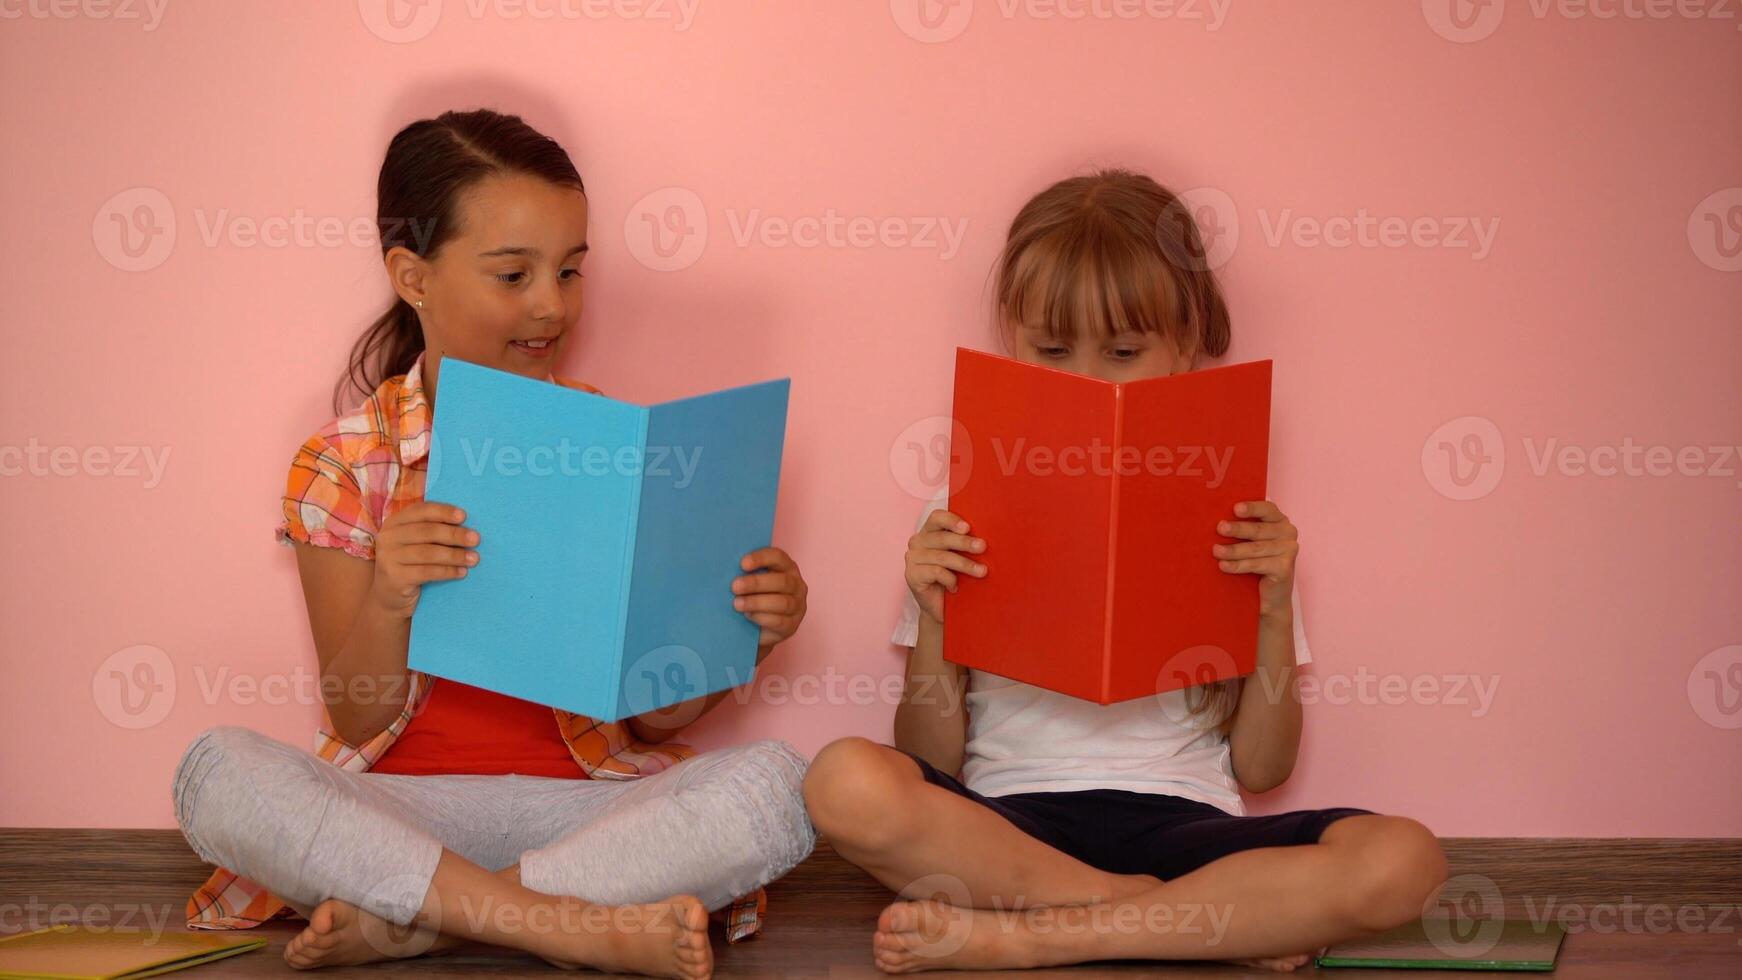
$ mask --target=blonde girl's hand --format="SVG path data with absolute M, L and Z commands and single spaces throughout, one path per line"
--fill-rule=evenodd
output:
M 741 567 L 748 573 L 732 580 L 733 606 L 761 629 L 759 645 L 764 651 L 795 634 L 807 611 L 808 586 L 792 557 L 781 548 L 767 547 L 746 554 L 741 560 Z
M 928 514 L 920 530 L 909 539 L 905 559 L 905 580 L 922 613 L 940 624 L 943 620 L 943 594 L 957 592 L 960 574 L 983 578 L 987 572 L 987 565 L 967 556 L 982 553 L 987 549 L 984 539 L 968 536 L 969 524 L 960 517 L 946 510 L 938 509 Z
M 374 575 L 370 597 L 388 612 L 408 618 L 413 614 L 424 583 L 462 578 L 470 567 L 477 564 L 479 554 L 472 550 L 480 540 L 478 532 L 462 525 L 465 515 L 461 509 L 445 504 L 423 501 L 404 507 L 385 521 L 375 540 Z
M 1219 535 L 1240 539 L 1239 543 L 1214 545 L 1212 550 L 1222 571 L 1232 574 L 1252 574 L 1260 576 L 1260 616 L 1265 619 L 1282 622 L 1292 616 L 1291 597 L 1299 546 L 1297 529 L 1273 502 L 1251 501 L 1235 504 L 1235 516 L 1246 520 L 1218 522 L 1216 530 Z

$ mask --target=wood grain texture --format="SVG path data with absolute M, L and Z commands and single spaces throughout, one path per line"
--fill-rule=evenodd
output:
M 1446 838 L 1454 884 L 1475 894 L 1497 894 L 1509 915 L 1550 919 L 1570 916 L 1574 923 L 1554 975 L 1565 978 L 1735 978 L 1742 972 L 1742 859 L 1742 839 L 1524 839 Z M 176 830 L 0 829 L 0 933 L 77 917 L 114 926 L 181 928 L 184 900 L 209 872 Z M 717 977 L 864 978 L 882 976 L 871 968 L 869 943 L 878 913 L 893 896 L 823 842 L 814 855 L 770 888 L 770 920 L 763 936 L 729 948 L 716 936 Z M 457 955 L 329 972 L 325 976 L 550 976 L 554 971 L 531 958 L 499 950 L 479 949 Z M 273 923 L 254 932 L 270 940 L 269 948 L 198 968 L 200 978 L 290 974 L 279 956 L 299 924 Z M 1221 964 L 1096 964 L 1018 976 L 1062 975 L 1079 978 L 1142 974 L 1189 977 L 1275 976 L 1269 973 Z M 1652 907 L 1702 920 L 1699 929 L 1652 928 Z M 1435 975 L 1411 971 L 1323 971 L 1361 980 Z M 1637 928 L 1625 928 L 1623 915 L 1630 901 Z

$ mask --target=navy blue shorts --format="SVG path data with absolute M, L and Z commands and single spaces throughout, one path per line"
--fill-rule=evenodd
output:
M 1213 805 L 1174 796 L 1107 789 L 1028 793 L 986 797 L 910 753 L 906 753 L 918 764 L 926 781 L 991 809 L 1029 835 L 1097 869 L 1118 874 L 1147 874 L 1169 881 L 1226 855 L 1257 848 L 1317 843 L 1326 826 L 1343 817 L 1373 813 L 1359 808 L 1304 810 L 1264 816 L 1234 816 Z

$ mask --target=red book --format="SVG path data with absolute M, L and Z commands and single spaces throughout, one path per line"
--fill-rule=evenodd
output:
M 1254 672 L 1259 613 L 1257 577 L 1222 572 L 1211 546 L 1236 540 L 1216 534 L 1217 521 L 1233 519 L 1236 502 L 1266 499 L 1272 364 L 1267 360 L 1119 384 L 958 348 L 953 408 L 958 444 L 952 444 L 949 509 L 987 541 L 985 579 L 960 576 L 959 592 L 945 595 L 944 657 L 952 662 L 1106 705 Z

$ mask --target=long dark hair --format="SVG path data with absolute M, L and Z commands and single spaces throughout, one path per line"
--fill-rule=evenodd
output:
M 378 177 L 377 220 L 382 255 L 399 245 L 424 258 L 433 257 L 458 231 L 458 203 L 462 194 L 485 177 L 518 172 L 584 191 L 582 179 L 564 148 L 517 117 L 487 109 L 446 112 L 435 118 L 416 121 L 396 133 L 389 146 Z M 347 394 L 371 394 L 384 379 L 407 373 L 426 347 L 417 311 L 397 295 L 389 308 L 374 321 L 353 346 L 346 370 L 334 387 L 334 413 L 343 413 Z

